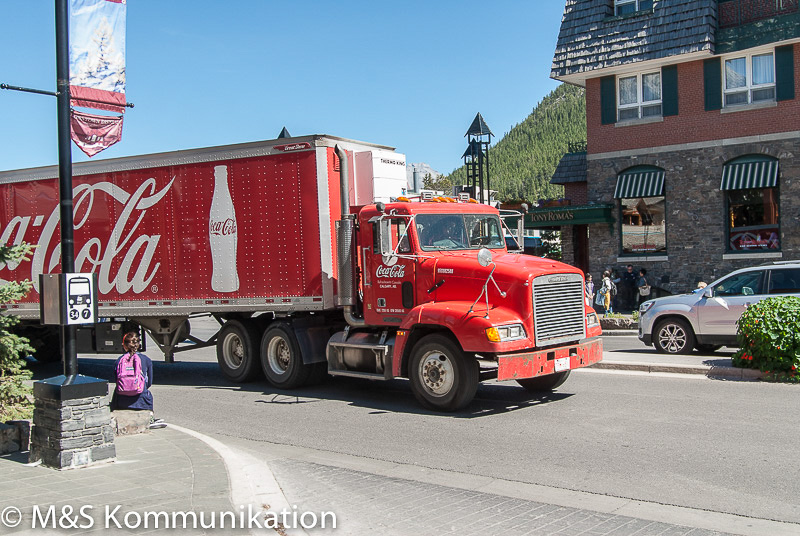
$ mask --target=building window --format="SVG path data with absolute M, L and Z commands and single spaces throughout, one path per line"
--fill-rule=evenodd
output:
M 638 256 L 652 254 L 666 254 L 666 218 L 664 187 L 664 170 L 650 166 L 638 166 L 627 170 L 618 176 L 614 197 L 620 200 L 620 230 L 621 254 Z
M 649 10 L 653 8 L 653 0 L 615 0 L 615 15 L 619 16 L 633 13 L 640 11 Z
M 780 251 L 779 191 L 777 183 L 779 168 L 778 161 L 760 155 L 740 158 L 727 163 L 724 167 L 721 188 L 725 195 L 726 214 L 727 248 L 728 252 L 763 251 Z
M 623 121 L 662 115 L 661 72 L 654 72 L 638 75 L 618 77 L 618 120 Z
M 724 60 L 724 103 L 725 107 L 775 100 L 775 70 L 774 53 L 753 54 L 727 59 Z

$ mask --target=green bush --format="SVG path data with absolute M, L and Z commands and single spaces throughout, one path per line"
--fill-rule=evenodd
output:
M 737 331 L 740 350 L 733 355 L 733 366 L 758 369 L 767 374 L 769 379 L 800 381 L 798 370 L 800 366 L 800 296 L 768 298 L 748 307 L 737 322 Z
M 29 344 L 28 339 L 15 335 L 8 330 L 19 322 L 16 317 L 9 315 L 0 315 L 0 423 L 7 420 L 31 418 L 33 406 L 31 399 L 32 389 L 25 383 L 32 378 L 32 372 L 25 368 L 25 362 L 22 356 L 28 355 L 35 350 Z M 31 281 L 8 282 L 0 286 L 0 303 L 12 303 L 24 297 L 31 288 Z M 24 259 L 31 252 L 31 247 L 25 244 L 18 246 L 10 246 L 0 245 L 0 263 L 17 262 Z

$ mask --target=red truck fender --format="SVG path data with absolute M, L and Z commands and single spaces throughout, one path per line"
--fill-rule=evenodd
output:
M 529 347 L 529 341 L 525 340 L 519 341 L 511 346 L 506 345 L 500 346 L 495 343 L 489 343 L 484 330 L 490 327 L 502 324 L 523 323 L 513 310 L 502 307 L 490 308 L 490 318 L 484 318 L 486 314 L 485 305 L 477 304 L 470 314 L 473 301 L 447 301 L 420 304 L 409 311 L 399 328 L 393 351 L 392 373 L 394 377 L 402 376 L 404 362 L 408 359 L 412 347 L 407 347 L 409 342 L 413 345 L 418 337 L 414 335 L 416 329 L 423 328 L 424 334 L 436 331 L 447 331 L 456 339 L 463 350 L 469 352 L 484 352 L 513 351 L 515 346 L 522 348 Z

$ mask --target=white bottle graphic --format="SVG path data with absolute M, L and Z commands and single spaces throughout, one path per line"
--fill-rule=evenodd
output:
M 239 281 L 237 269 L 237 225 L 234 207 L 228 184 L 228 167 L 224 166 L 215 166 L 214 171 L 215 184 L 209 217 L 209 238 L 212 260 L 212 269 L 211 288 L 217 292 L 233 292 L 239 289 Z

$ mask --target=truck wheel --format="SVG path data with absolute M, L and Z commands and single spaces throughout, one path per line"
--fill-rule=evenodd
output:
M 261 341 L 260 352 L 261 366 L 268 381 L 275 387 L 282 389 L 291 389 L 304 385 L 309 377 L 312 367 L 303 363 L 302 357 L 296 337 L 290 325 L 283 323 L 275 323 L 265 333 Z
M 536 392 L 551 391 L 561 386 L 566 381 L 570 374 L 570 370 L 560 372 L 538 377 L 522 379 L 516 380 L 518 384 L 530 392 Z
M 454 411 L 462 408 L 471 402 L 476 392 L 479 380 L 479 366 L 477 360 L 466 355 L 457 344 L 448 337 L 434 334 L 422 338 L 417 344 L 413 352 L 409 367 L 409 373 L 412 391 L 417 400 L 426 408 L 441 411 Z
M 260 373 L 257 354 L 257 331 L 254 325 L 248 320 L 229 320 L 221 327 L 217 341 L 217 357 L 219 365 L 225 377 L 234 382 L 239 383 L 253 381 Z
M 663 321 L 658 324 L 654 332 L 653 343 L 656 349 L 659 353 L 680 354 L 688 354 L 693 351 L 695 344 L 695 336 L 690 326 L 685 320 L 675 318 Z

